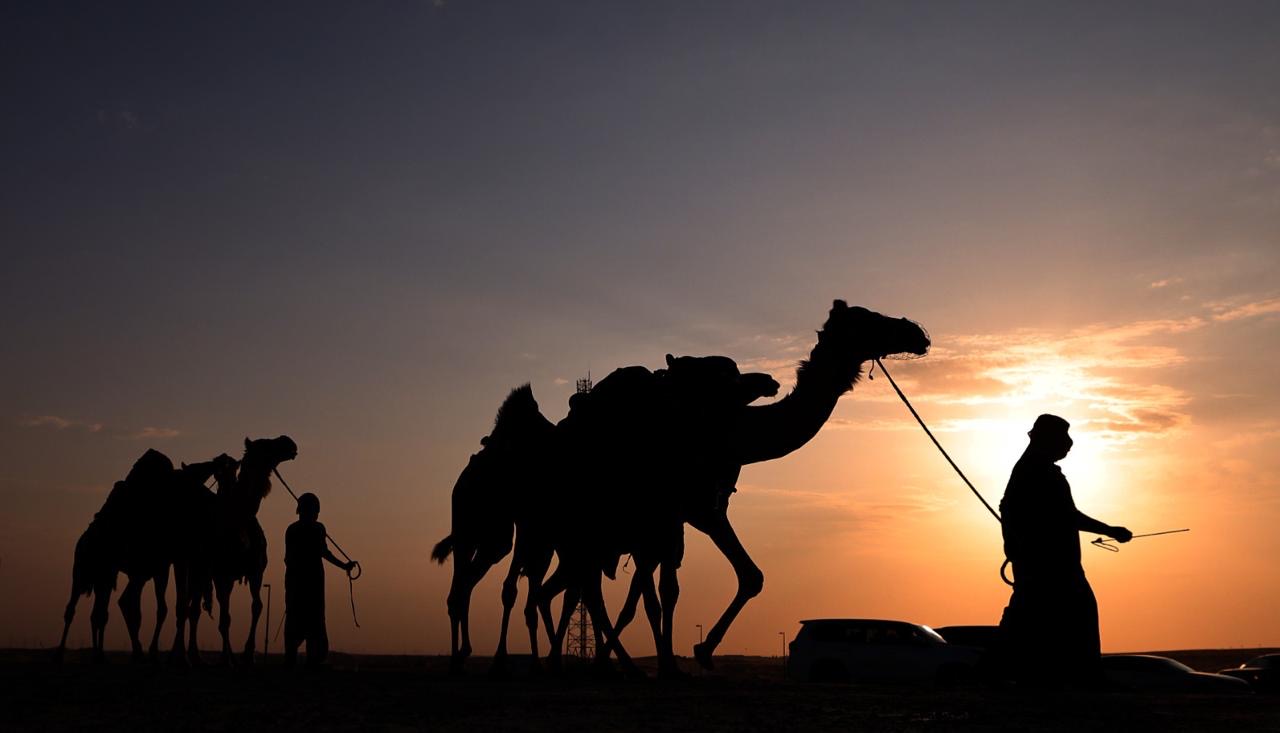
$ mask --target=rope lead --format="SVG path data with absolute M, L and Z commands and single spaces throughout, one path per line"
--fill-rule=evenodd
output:
M 879 358 L 876 358 L 869 373 L 869 378 L 873 378 L 871 374 L 875 366 L 879 366 L 881 371 L 889 381 L 893 389 L 926 434 L 966 485 L 999 524 L 1003 521 L 998 513 L 986 500 L 969 480 L 932 433 Z M 1011 562 L 1005 557 L 1000 568 L 999 574 L 1003 582 L 1013 588 L 1014 582 L 1005 574 Z
M 893 389 L 933 443 L 975 496 L 998 522 L 1002 521 L 1000 516 L 997 512 L 978 491 L 952 459 L 927 426 L 878 357 L 874 362 L 889 381 Z

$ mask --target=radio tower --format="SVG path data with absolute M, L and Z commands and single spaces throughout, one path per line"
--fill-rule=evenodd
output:
M 565 655 L 576 656 L 585 659 L 589 659 L 595 657 L 595 634 L 586 609 L 580 598 L 574 611 L 566 635 Z M 585 394 L 591 391 L 593 385 L 589 372 L 587 377 L 576 380 L 576 394 Z

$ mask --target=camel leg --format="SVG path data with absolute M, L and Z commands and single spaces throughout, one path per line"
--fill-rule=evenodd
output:
M 680 592 L 675 563 L 665 562 L 661 566 L 658 592 L 661 597 L 660 603 L 655 599 L 654 606 L 659 607 L 650 612 L 646 602 L 646 610 L 654 616 L 661 614 L 657 625 L 660 638 L 657 642 L 657 652 L 659 659 L 659 674 L 663 677 L 679 677 L 683 676 L 675 662 L 673 643 L 674 613 Z M 650 622 L 652 626 L 655 622 L 651 615 Z
M 642 595 L 646 616 L 656 643 L 662 635 L 662 610 L 657 591 L 652 582 L 648 582 L 642 590 Z
M 764 579 L 763 573 L 752 560 L 739 540 L 726 515 L 721 514 L 704 527 L 694 526 L 708 535 L 716 546 L 729 561 L 734 569 L 738 580 L 738 589 L 732 601 L 708 633 L 704 642 L 694 646 L 694 657 L 704 669 L 713 669 L 712 656 L 730 626 L 747 602 L 761 592 Z
M 561 670 L 565 635 L 574 610 L 578 603 L 580 595 L 578 588 L 569 585 L 562 567 L 558 566 L 556 570 L 541 586 L 539 594 L 539 605 L 548 633 L 548 646 L 547 665 L 553 671 Z M 554 598 L 563 593 L 562 603 L 558 625 L 551 622 L 551 605 Z
M 187 588 L 188 576 L 187 570 L 182 563 L 175 563 L 173 569 L 175 596 L 175 633 L 173 645 L 169 657 L 169 663 L 174 664 L 181 664 L 186 662 L 184 651 L 184 634 L 188 612 L 189 596 Z
M 261 599 L 262 573 L 258 572 L 248 579 L 249 588 L 251 595 L 251 614 L 249 631 L 243 652 L 242 661 L 246 664 L 250 665 L 254 663 L 256 644 L 256 630 L 264 605 Z
M 646 676 L 635 664 L 620 642 L 608 616 L 603 599 L 600 574 L 596 574 L 592 582 L 585 583 L 583 589 L 583 600 L 591 617 L 593 627 L 598 633 L 598 650 L 603 649 L 607 652 L 596 656 L 598 664 L 607 664 L 608 660 L 607 650 L 612 650 L 626 674 L 632 677 L 642 678 Z
M 632 577 L 624 604 L 614 622 L 614 633 L 619 637 L 624 629 L 630 624 L 634 617 L 640 599 L 652 591 L 653 586 L 652 577 L 654 566 L 640 559 L 636 559 L 636 573 Z M 660 630 L 654 626 L 655 645 L 660 643 Z M 603 654 L 607 656 L 612 650 L 610 645 L 596 647 L 603 650 Z M 653 620 L 646 597 L 646 614 L 650 616 L 651 627 Z
M 118 606 L 125 621 L 130 640 L 133 661 L 138 662 L 144 659 L 143 648 L 140 641 L 141 609 L 140 597 L 147 580 L 146 576 L 129 576 L 125 587 L 118 600 Z
M 197 582 L 193 582 L 190 578 L 187 590 L 188 604 L 187 618 L 188 630 L 188 649 L 187 656 L 191 665 L 201 665 L 203 661 L 200 654 L 198 644 L 198 627 L 201 616 L 201 606 L 204 595 L 204 586 L 210 582 L 206 577 L 202 578 Z
M 464 660 L 470 656 L 473 650 L 469 635 L 469 607 L 474 589 L 481 579 L 483 574 L 473 567 L 467 578 L 463 595 L 460 602 L 460 617 L 459 622 L 461 646 L 459 651 L 460 657 Z
M 537 599 L 541 592 L 543 573 L 533 574 L 528 575 L 528 581 L 524 614 L 525 624 L 529 635 L 531 655 L 530 670 L 531 674 L 538 674 L 542 670 L 538 640 L 539 605 Z
M 632 578 L 624 604 L 614 622 L 615 631 L 619 634 L 629 625 L 634 618 L 640 599 L 646 594 L 646 588 L 652 588 L 652 574 L 654 566 L 637 558 L 635 561 L 636 571 Z
M 471 655 L 472 651 L 469 636 L 469 605 L 471 594 L 484 573 L 476 570 L 478 564 L 472 558 L 472 553 L 454 550 L 454 571 L 447 600 L 447 605 L 451 627 L 451 672 L 462 673 L 464 660 Z
M 94 601 L 90 617 L 91 623 L 91 636 L 93 651 L 93 660 L 96 664 L 105 661 L 104 647 L 105 637 L 105 630 L 109 616 L 109 604 L 111 593 L 110 584 L 102 583 L 96 586 L 94 592 Z
M 450 623 L 451 645 L 451 671 L 460 672 L 462 668 L 461 641 L 460 637 L 461 621 L 460 602 L 465 563 L 460 553 L 454 552 L 454 565 L 450 588 L 446 602 Z
M 168 614 L 168 608 L 166 599 L 169 577 L 169 568 L 166 566 L 162 574 L 157 574 L 153 579 L 156 608 L 155 626 L 148 652 L 149 659 L 153 662 L 157 661 L 159 656 L 159 643 L 162 628 Z
M 230 603 L 230 595 L 234 581 L 219 579 L 216 583 L 216 594 L 219 607 L 219 620 L 218 627 L 222 642 L 222 652 L 221 661 L 224 666 L 232 666 L 234 661 L 232 647 L 230 641 L 231 616 Z
M 71 627 L 80 595 L 73 579 L 69 601 L 64 611 L 64 628 L 56 654 L 55 661 L 60 664 L 63 659 L 70 627 Z
M 540 603 L 543 595 L 544 582 L 551 558 L 551 553 L 548 549 L 545 553 L 539 552 L 534 561 L 521 563 L 528 581 L 524 614 L 525 624 L 529 634 L 531 655 L 530 673 L 536 675 L 542 671 L 538 640 L 538 630 L 539 610 L 545 607 L 546 611 L 543 618 L 550 622 L 550 602 Z
M 501 596 L 503 610 L 498 643 L 489 673 L 497 675 L 504 673 L 508 651 L 507 646 L 507 637 L 511 612 L 518 595 L 518 584 L 520 565 L 518 557 L 513 555 L 508 572 L 503 582 Z
M 554 645 L 556 636 L 556 627 L 553 621 L 552 602 L 555 596 L 566 591 L 558 568 L 550 576 L 540 581 L 537 593 L 530 599 L 535 601 L 542 618 L 547 635 L 549 648 Z

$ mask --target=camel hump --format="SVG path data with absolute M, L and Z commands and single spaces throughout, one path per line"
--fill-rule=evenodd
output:
M 585 395 L 587 403 L 595 403 L 642 398 L 657 387 L 657 375 L 644 366 L 629 366 L 616 369 L 598 382 Z
M 146 483 L 169 480 L 174 470 L 174 466 L 171 460 L 164 454 L 154 449 L 148 449 L 134 464 L 124 482 L 131 484 Z
M 569 426 L 579 426 L 593 423 L 605 412 L 612 415 L 632 415 L 652 407 L 660 386 L 658 374 L 642 366 L 629 366 L 616 369 L 595 384 L 589 392 L 576 394 L 570 399 L 570 410 L 563 423 Z

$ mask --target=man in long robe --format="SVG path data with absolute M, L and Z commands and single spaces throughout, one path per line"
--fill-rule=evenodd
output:
M 304 493 L 297 501 L 298 521 L 289 526 L 286 532 L 285 548 L 285 663 L 293 667 L 299 647 L 305 642 L 307 646 L 307 666 L 312 667 L 320 665 L 327 656 L 329 646 L 325 619 L 324 560 L 350 573 L 355 562 L 340 560 L 328 550 L 326 529 L 318 520 L 320 507 L 318 498 L 314 494 Z
M 1013 567 L 1014 590 L 1001 622 L 1006 651 L 1015 677 L 1030 684 L 1091 684 L 1096 677 L 1101 656 L 1097 601 L 1082 568 L 1079 532 L 1083 531 L 1109 536 L 1122 543 L 1131 540 L 1131 531 L 1095 520 L 1076 508 L 1068 481 L 1056 463 L 1067 455 L 1073 444 L 1065 419 L 1049 414 L 1039 416 L 1029 434 L 1030 443 L 1014 467 L 1000 506 L 1005 553 Z

